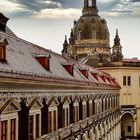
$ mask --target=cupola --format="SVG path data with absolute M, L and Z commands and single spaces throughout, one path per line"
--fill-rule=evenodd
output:
M 118 33 L 118 29 L 116 29 L 116 35 L 114 40 L 114 44 L 112 48 L 112 61 L 114 62 L 118 62 L 122 61 L 123 57 L 122 51 L 122 47 L 120 43 L 120 39 Z
M 97 14 L 98 12 L 98 10 L 96 4 L 96 0 L 84 0 L 84 4 L 83 11 L 82 10 L 83 14 L 94 13 L 92 14 Z
M 67 48 L 68 44 L 67 37 L 65 34 L 65 39 L 63 45 L 63 47 L 62 54 L 67 53 Z

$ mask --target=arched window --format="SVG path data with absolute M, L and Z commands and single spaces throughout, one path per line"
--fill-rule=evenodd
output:
M 0 60 L 1 62 L 5 62 L 6 60 L 6 47 L 8 44 L 8 42 L 6 38 L 4 39 L 5 38 L 0 38 Z

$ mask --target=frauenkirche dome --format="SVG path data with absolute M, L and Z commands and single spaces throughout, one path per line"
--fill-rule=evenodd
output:
M 103 19 L 98 15 L 98 11 L 96 5 L 96 0 L 90 0 L 92 1 L 84 0 L 84 5 L 82 13 L 82 15 L 79 20 L 74 22 L 74 26 L 73 31 L 74 37 L 76 40 L 79 39 L 91 39 L 106 40 L 104 41 L 108 40 L 109 42 L 109 33 L 107 25 L 105 19 Z
M 106 63 L 110 58 L 110 53 L 111 55 L 110 48 L 110 38 L 109 31 L 107 25 L 106 20 L 102 18 L 98 15 L 98 10 L 96 4 L 96 0 L 84 0 L 84 4 L 82 12 L 82 16 L 76 21 L 74 21 L 74 26 L 71 30 L 70 38 L 69 39 L 69 44 L 65 38 L 65 40 L 64 47 L 62 52 L 66 54 L 70 57 L 81 61 L 84 61 L 90 58 L 96 58 L 96 63 L 97 62 L 100 63 Z M 95 64 L 95 62 L 93 59 L 94 62 L 91 62 Z

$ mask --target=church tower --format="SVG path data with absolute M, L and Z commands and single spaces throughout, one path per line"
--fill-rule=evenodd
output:
M 97 7 L 96 0 L 84 0 L 84 4 L 82 12 L 82 16 L 76 21 L 74 21 L 74 26 L 71 30 L 69 41 L 67 47 L 63 47 L 63 51 L 61 52 L 67 52 L 67 56 L 75 59 L 79 61 L 86 63 L 87 61 L 88 65 L 95 66 L 101 65 L 107 64 L 108 60 L 110 60 L 111 55 L 110 48 L 110 39 L 109 31 L 107 25 L 106 20 L 102 18 L 98 15 L 98 11 Z M 95 53 L 98 57 L 95 62 L 93 58 L 95 58 Z M 92 61 L 91 59 L 92 57 Z
M 116 35 L 114 40 L 114 44 L 112 48 L 112 61 L 114 62 L 118 62 L 122 61 L 123 57 L 122 51 L 122 47 L 120 43 L 120 39 L 118 33 L 118 29 L 116 29 Z

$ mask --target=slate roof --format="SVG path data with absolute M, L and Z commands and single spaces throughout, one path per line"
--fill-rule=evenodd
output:
M 31 80 L 38 79 L 40 78 L 38 77 L 45 78 L 55 79 L 55 81 L 60 80 L 60 79 L 64 81 L 71 81 L 71 83 L 76 82 L 84 84 L 101 84 L 105 85 L 118 86 L 118 84 L 116 83 L 112 83 L 104 82 L 100 77 L 100 75 L 108 75 L 91 67 L 83 64 L 72 59 L 67 58 L 56 53 L 36 45 L 32 43 L 26 41 L 15 36 L 14 33 L 10 34 L 8 33 L 0 32 L 0 38 L 7 38 L 5 39 L 9 42 L 6 48 L 6 58 L 7 62 L 5 63 L 1 63 L 0 61 L 0 77 L 21 78 L 23 77 Z M 50 71 L 46 70 L 37 60 L 34 55 L 50 55 Z M 63 63 L 73 63 L 73 69 L 74 73 L 73 77 L 63 66 Z M 88 78 L 87 78 L 81 73 L 79 69 L 87 69 L 88 71 Z M 92 76 L 90 72 L 93 72 L 98 73 L 99 77 L 98 81 Z

